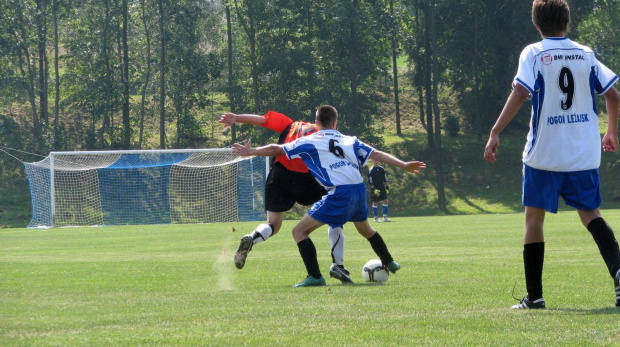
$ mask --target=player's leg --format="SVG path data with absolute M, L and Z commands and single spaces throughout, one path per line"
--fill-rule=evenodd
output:
M 279 163 L 276 163 L 269 172 L 265 186 L 265 207 L 268 212 L 268 222 L 258 225 L 253 232 L 242 237 L 234 258 L 235 266 L 239 269 L 243 268 L 249 251 L 251 250 L 254 244 L 264 241 L 278 232 L 282 224 L 284 212 L 290 210 L 295 203 L 295 198 L 289 188 L 291 185 L 289 180 L 291 176 L 289 171 Z
M 582 223 L 591 234 L 599 249 L 601 255 L 606 265 L 611 276 L 614 280 L 616 299 L 616 306 L 620 308 L 620 250 L 613 231 L 607 223 L 602 217 L 600 213 L 599 207 L 602 200 L 600 189 L 600 179 L 598 170 L 586 170 L 567 174 L 566 182 L 568 187 L 563 197 L 566 203 L 571 206 L 576 208 Z
M 320 222 L 306 213 L 303 218 L 296 224 L 292 231 L 293 237 L 298 246 L 300 254 L 306 268 L 308 276 L 306 279 L 294 286 L 296 287 L 315 286 L 325 285 L 325 280 L 321 274 L 315 246 L 309 236 L 316 229 L 325 223 Z
M 382 201 L 382 208 L 383 218 L 385 222 L 390 222 L 390 220 L 388 217 L 388 208 L 389 210 L 388 204 L 388 200 L 387 198 L 383 200 Z
M 328 229 L 328 237 L 330 242 L 331 248 L 332 264 L 329 271 L 331 277 L 339 280 L 343 283 L 354 283 L 350 277 L 350 273 L 344 266 L 344 243 L 345 237 L 344 232 L 342 227 L 332 228 L 331 225 Z
M 543 269 L 545 245 L 544 240 L 543 227 L 546 210 L 540 208 L 525 206 L 525 221 L 524 244 L 523 254 L 524 266 L 527 294 L 519 304 L 512 306 L 513 309 L 526 309 L 545 308 L 545 303 L 542 294 L 542 273 Z
M 260 224 L 251 234 L 253 240 L 253 244 L 256 244 L 265 241 L 270 237 L 278 233 L 281 227 L 284 216 L 284 212 L 279 212 L 267 211 L 268 217 L 268 224 Z
M 607 266 L 610 274 L 614 281 L 616 296 L 615 306 L 620 308 L 620 249 L 613 231 L 606 221 L 601 217 L 599 209 L 594 210 L 578 210 L 579 215 L 583 224 L 587 227 L 598 247 L 601 255 Z
M 359 222 L 353 222 L 358 232 L 369 241 L 370 245 L 384 265 L 387 267 L 390 272 L 394 273 L 400 269 L 400 266 L 393 258 L 380 234 L 375 230 L 371 227 L 367 219 Z
M 241 238 L 240 243 L 234 257 L 235 266 L 240 270 L 244 267 L 248 254 L 252 249 L 255 244 L 265 241 L 270 237 L 278 232 L 282 224 L 284 213 L 282 212 L 276 212 L 268 211 L 268 222 L 266 225 L 265 223 L 258 225 L 252 233 L 245 235 Z
M 545 307 L 545 302 L 543 298 L 542 277 L 545 248 L 543 229 L 544 220 L 546 211 L 557 213 L 559 195 L 565 180 L 566 174 L 535 169 L 524 164 L 523 175 L 523 204 L 525 208 L 525 224 L 523 256 L 527 294 L 519 304 L 511 306 L 515 309 L 533 309 Z
M 372 201 L 372 210 L 375 222 L 379 222 L 378 215 L 378 202 L 380 201 Z

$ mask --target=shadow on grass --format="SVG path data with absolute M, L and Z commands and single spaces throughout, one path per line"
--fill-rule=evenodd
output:
M 546 308 L 550 311 L 555 311 L 573 313 L 592 315 L 620 315 L 620 308 L 614 307 L 604 307 L 606 308 L 591 309 L 587 309 L 565 308 Z

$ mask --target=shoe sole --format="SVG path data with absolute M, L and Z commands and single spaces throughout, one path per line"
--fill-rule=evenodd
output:
M 343 284 L 354 283 L 350 277 L 345 275 L 339 274 L 340 273 L 330 271 L 330 277 L 340 280 Z
M 251 239 L 244 236 L 241 240 L 238 248 L 235 254 L 234 258 L 234 262 L 237 269 L 242 269 L 244 266 L 246 261 L 247 255 L 251 249 L 252 247 L 251 243 L 252 241 Z M 249 242 L 250 246 L 251 247 L 242 247 Z M 245 244 L 244 240 L 246 240 Z

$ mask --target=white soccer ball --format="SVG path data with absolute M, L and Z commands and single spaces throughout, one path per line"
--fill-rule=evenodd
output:
M 386 282 L 388 279 L 389 273 L 387 269 L 383 265 L 381 261 L 377 259 L 374 259 L 367 261 L 362 270 L 362 276 L 366 282 Z

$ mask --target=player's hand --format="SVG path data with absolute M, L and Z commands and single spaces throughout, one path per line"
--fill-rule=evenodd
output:
M 374 189 L 373 192 L 374 195 L 378 197 L 380 194 L 380 190 L 378 189 Z
M 236 114 L 232 113 L 224 113 L 218 121 L 220 123 L 226 124 L 224 125 L 226 126 L 231 126 L 235 124 L 236 122 Z
M 252 152 L 254 149 L 251 145 L 246 139 L 243 143 L 235 143 L 232 147 L 232 151 L 235 155 L 240 156 L 248 156 L 252 155 Z
M 387 195 L 388 193 L 389 195 L 389 189 L 387 186 L 385 190 Z
M 492 163 L 496 162 L 496 156 L 498 149 L 500 143 L 498 135 L 490 135 L 484 151 L 484 158 L 487 162 Z
M 606 133 L 603 137 L 602 141 L 603 145 L 603 151 L 608 152 L 616 152 L 618 149 L 618 136 L 609 134 Z
M 405 164 L 404 169 L 412 173 L 417 174 L 421 173 L 419 171 L 420 169 L 424 169 L 426 168 L 426 164 L 424 162 L 416 161 L 411 161 L 406 163 Z

